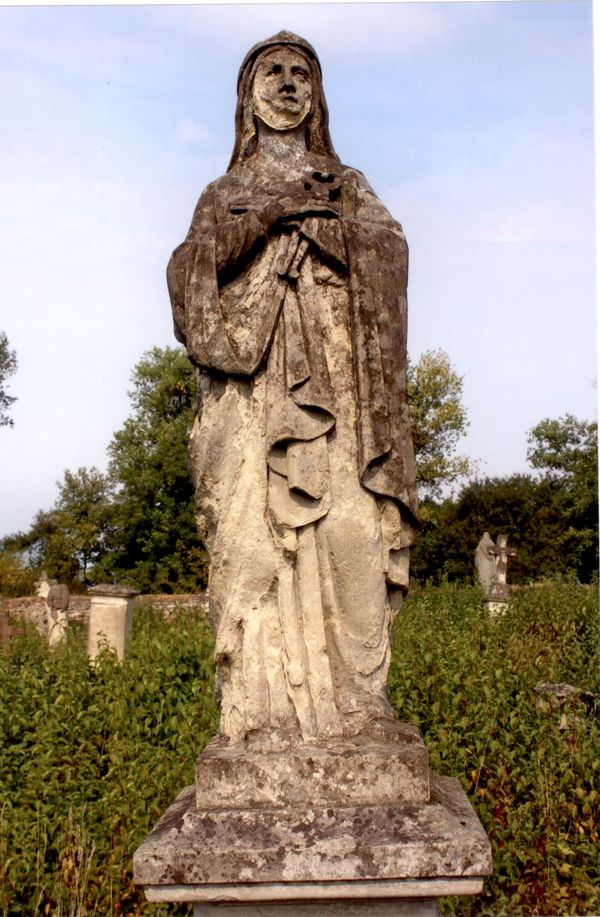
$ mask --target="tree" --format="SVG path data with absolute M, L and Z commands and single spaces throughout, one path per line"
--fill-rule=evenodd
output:
M 54 507 L 37 513 L 29 532 L 8 536 L 0 547 L 9 552 L 21 552 L 34 569 L 45 569 L 49 575 L 77 589 L 92 582 L 123 582 L 146 592 L 196 591 L 205 585 L 207 556 L 197 534 L 194 513 L 194 493 L 187 465 L 188 438 L 194 418 L 196 387 L 192 368 L 182 348 L 155 348 L 145 354 L 132 372 L 132 414 L 110 442 L 108 474 L 104 475 L 95 468 L 65 472 Z
M 597 503 L 598 481 L 598 438 L 597 423 L 579 420 L 571 414 L 557 419 L 544 419 L 529 431 L 527 459 L 533 468 L 543 473 L 545 477 L 559 481 L 568 487 L 579 500 L 583 498 L 587 504 L 588 497 Z
M 59 485 L 59 494 L 55 510 L 56 520 L 68 547 L 69 554 L 76 560 L 84 585 L 88 583 L 90 571 L 99 562 L 106 550 L 106 540 L 112 513 L 108 479 L 97 469 L 93 466 L 91 469 L 79 468 L 77 472 L 65 471 L 63 483 Z
M 194 513 L 194 493 L 187 462 L 188 438 L 194 419 L 196 387 L 192 368 L 182 348 L 155 348 L 143 355 L 132 375 L 133 388 L 129 394 L 134 411 L 114 437 L 108 448 L 110 459 L 108 472 L 113 495 L 113 511 L 107 552 L 98 568 L 105 576 L 130 583 L 143 591 L 197 590 L 205 584 L 207 556 L 197 534 Z
M 417 485 L 421 498 L 440 496 L 444 486 L 455 483 L 463 477 L 474 473 L 475 465 L 466 457 L 454 454 L 459 440 L 465 434 L 468 427 L 467 413 L 462 403 L 463 385 L 462 379 L 453 368 L 447 355 L 443 350 L 425 352 L 416 365 L 408 364 L 407 377 L 409 404 L 416 463 Z
M 33 593 L 36 577 L 36 571 L 24 561 L 22 555 L 15 551 L 4 550 L 0 547 L 0 596 L 9 597 L 29 596 Z
M 15 373 L 18 365 L 15 351 L 10 350 L 7 337 L 4 332 L 0 332 L 0 426 L 13 426 L 14 422 L 8 415 L 8 411 L 12 403 L 16 402 L 16 397 L 8 395 L 6 389 L 6 381 L 9 376 Z
M 89 584 L 92 567 L 99 562 L 106 549 L 106 538 L 112 512 L 107 478 L 94 467 L 90 469 L 81 468 L 75 473 L 65 470 L 62 483 L 57 483 L 59 494 L 52 510 L 38 512 L 29 531 L 6 539 L 6 544 L 12 548 L 27 553 L 31 565 L 38 570 L 45 569 L 48 575 L 76 589 Z
M 557 419 L 544 419 L 529 431 L 527 457 L 533 468 L 540 472 L 541 478 L 554 488 L 561 501 L 564 537 L 577 544 L 578 555 L 577 572 L 587 582 L 592 571 L 598 569 L 598 438 L 597 423 L 578 419 L 569 413 Z

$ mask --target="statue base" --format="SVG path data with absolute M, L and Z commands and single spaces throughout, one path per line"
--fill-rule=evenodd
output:
M 193 917 L 249 917 L 322 917 L 397 917 L 440 917 L 440 911 L 435 898 L 429 899 L 394 899 L 377 901 L 359 900 L 333 902 L 320 900 L 312 901 L 301 901 L 284 904 L 270 902 L 252 906 L 244 905 L 194 905 Z
M 426 803 L 430 796 L 428 755 L 418 728 L 411 724 L 389 720 L 374 734 L 329 740 L 326 745 L 256 739 L 250 744 L 223 745 L 218 738 L 212 740 L 199 757 L 196 766 L 196 802 L 198 810 L 273 808 L 302 808 L 309 800 L 312 807 L 328 807 L 409 803 Z
M 337 903 L 314 901 L 303 904 L 260 904 L 252 908 L 246 905 L 198 904 L 194 905 L 194 917 L 248 917 L 318 917 L 322 914 L 326 917 L 440 917 L 440 910 L 434 897 L 415 901 L 364 901 L 341 902 Z
M 482 890 L 482 877 L 491 873 L 491 852 L 487 837 L 458 781 L 431 774 L 429 801 L 321 806 L 308 797 L 292 806 L 198 808 L 196 786 L 184 789 L 134 855 L 134 882 L 143 886 L 148 900 L 155 902 L 183 902 L 194 905 L 196 915 L 233 915 L 242 904 L 245 914 L 291 915 L 340 913 L 340 902 L 344 902 L 344 913 L 370 914 L 381 915 L 391 913 L 415 917 L 434 917 L 437 897 L 476 894 Z

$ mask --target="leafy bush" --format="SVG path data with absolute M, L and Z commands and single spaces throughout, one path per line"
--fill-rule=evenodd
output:
M 567 711 L 568 730 L 560 732 L 558 711 L 549 704 L 536 711 L 536 684 L 566 682 L 598 696 L 598 599 L 595 589 L 559 585 L 517 591 L 507 615 L 491 621 L 477 588 L 449 586 L 419 590 L 407 601 L 396 626 L 395 651 L 390 676 L 391 695 L 400 717 L 421 727 L 433 771 L 460 779 L 491 840 L 495 874 L 485 882 L 483 894 L 475 898 L 447 899 L 444 904 L 445 915 L 599 914 L 600 896 L 592 883 L 598 876 L 598 793 L 595 787 L 600 769 L 598 720 L 574 700 Z
M 184 785 L 192 783 L 195 758 L 217 727 L 217 711 L 213 696 L 212 638 L 206 619 L 183 611 L 166 621 L 149 607 L 136 608 L 130 653 L 122 666 L 111 652 L 104 653 L 92 670 L 89 666 L 82 633 L 71 633 L 67 642 L 52 653 L 33 630 L 11 641 L 11 654 L 0 659 L 0 912 L 4 915 L 43 914 L 104 915 L 178 913 L 177 909 L 148 905 L 131 880 L 131 854 Z
M 165 620 L 147 605 L 136 608 L 130 653 L 122 666 L 107 652 L 91 670 L 86 656 L 83 631 L 72 626 L 67 642 L 52 653 L 32 629 L 11 641 L 11 655 L 0 656 L 0 915 L 133 915 L 186 914 L 186 907 L 148 904 L 131 879 L 132 854 L 182 787 L 193 782 L 194 759 L 217 728 L 217 711 L 213 696 L 212 639 L 206 617 L 182 611 Z M 493 623 L 485 613 L 478 588 L 448 586 L 418 590 L 408 599 L 399 617 L 390 680 L 391 696 L 401 718 L 416 722 L 423 732 L 434 771 L 460 779 L 492 841 L 495 871 L 479 897 L 448 899 L 442 904 L 446 915 L 599 914 L 600 898 L 592 885 L 598 871 L 597 773 L 600 768 L 597 721 L 574 704 L 568 712 L 568 730 L 560 732 L 556 713 L 548 708 L 536 711 L 534 688 L 539 682 L 567 682 L 598 695 L 598 600 L 594 590 L 572 586 L 551 586 L 519 590 L 507 615 Z

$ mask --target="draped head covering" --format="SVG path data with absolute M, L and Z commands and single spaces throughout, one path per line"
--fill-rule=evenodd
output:
M 339 163 L 339 159 L 333 147 L 328 126 L 328 111 L 323 90 L 321 68 L 316 52 L 308 41 L 288 31 L 281 31 L 275 35 L 258 43 L 252 47 L 244 59 L 239 72 L 237 86 L 238 96 L 235 120 L 236 129 L 235 144 L 228 171 L 249 157 L 255 152 L 257 144 L 257 129 L 253 106 L 252 94 L 255 74 L 259 63 L 263 55 L 278 47 L 291 47 L 301 53 L 307 60 L 313 92 L 311 110 L 305 121 L 307 149 L 314 154 L 329 158 Z

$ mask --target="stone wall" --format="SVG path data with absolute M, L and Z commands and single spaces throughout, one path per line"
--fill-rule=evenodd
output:
M 136 598 L 135 603 L 150 601 L 154 608 L 161 609 L 166 617 L 177 608 L 184 608 L 191 611 L 207 611 L 207 599 L 205 594 L 190 594 L 162 595 L 141 595 Z M 9 598 L 0 597 L 0 611 L 4 615 L 8 614 L 8 618 L 12 624 L 21 620 L 30 621 L 38 620 L 45 612 L 46 606 L 44 600 L 36 596 L 31 597 Z M 68 613 L 70 619 L 81 620 L 86 619 L 89 613 L 90 599 L 89 595 L 75 595 L 71 594 Z

